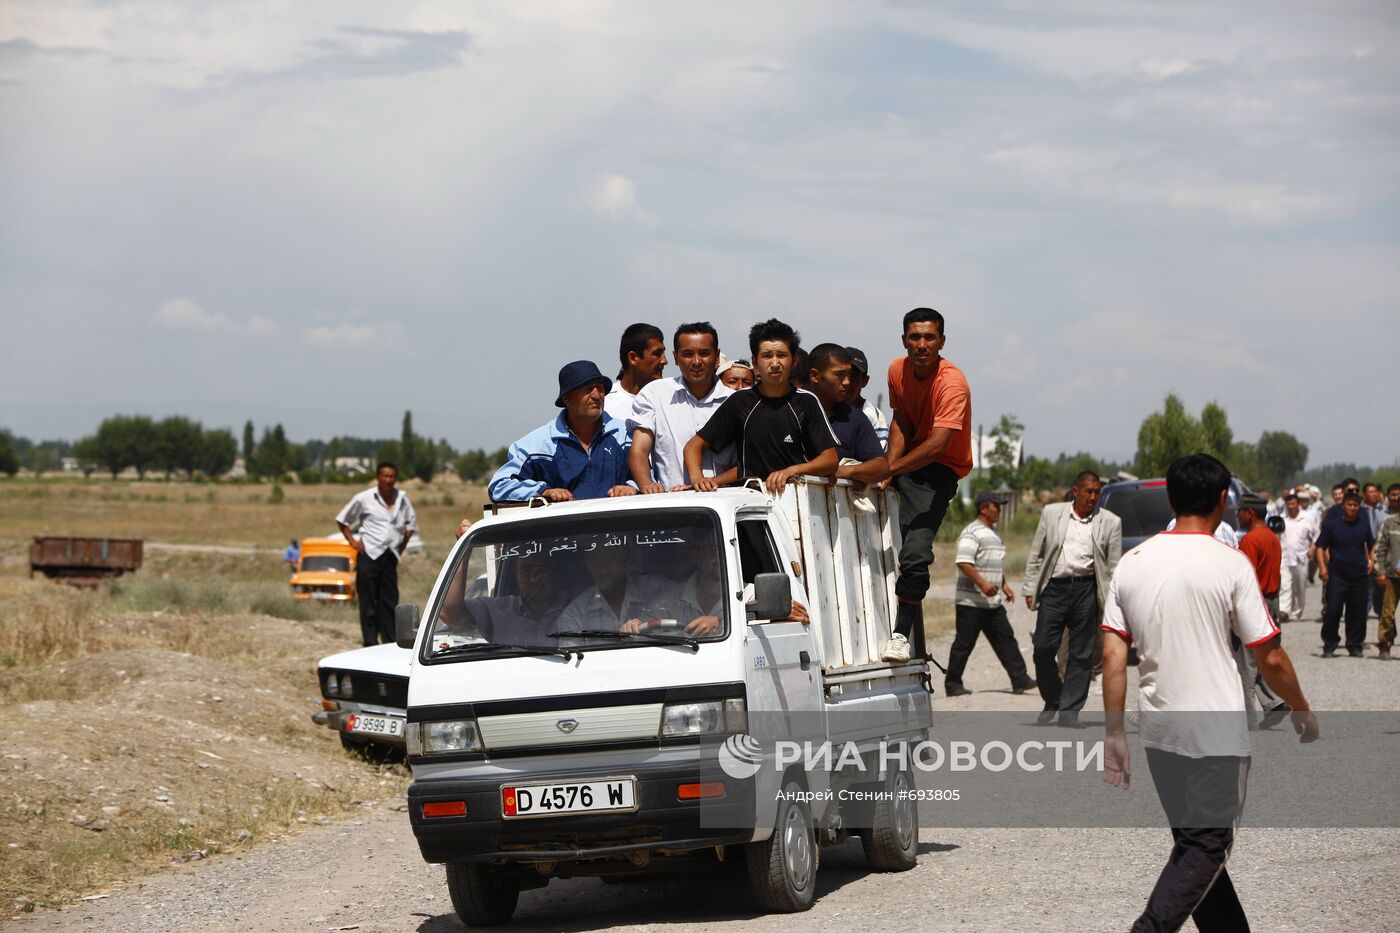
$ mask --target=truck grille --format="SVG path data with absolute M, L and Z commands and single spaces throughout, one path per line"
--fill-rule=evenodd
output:
M 489 749 L 508 749 L 529 747 L 591 744 L 639 739 L 656 739 L 659 734 L 663 703 L 538 712 L 481 717 L 478 721 L 484 744 Z

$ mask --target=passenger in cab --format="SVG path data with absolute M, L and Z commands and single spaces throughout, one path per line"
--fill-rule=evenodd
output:
M 684 451 L 687 444 L 734 390 L 722 385 L 715 371 L 720 348 L 717 333 L 707 321 L 680 325 L 673 336 L 673 354 L 682 371 L 679 377 L 655 380 L 642 388 L 636 397 L 629 423 L 632 435 L 629 463 L 631 478 L 643 494 L 688 489 L 691 481 L 684 462 Z M 703 475 L 713 477 L 733 465 L 733 448 L 721 451 L 706 450 L 702 458 Z
M 577 361 L 563 366 L 558 375 L 559 391 L 555 404 L 564 410 L 554 419 L 509 446 L 509 460 L 497 471 L 487 488 L 493 502 L 527 501 L 537 495 L 554 502 L 636 494 L 636 489 L 630 485 L 627 461 L 628 441 L 624 422 L 611 418 L 604 410 L 604 399 L 613 384 L 592 361 Z
M 812 348 L 809 357 L 809 389 L 818 399 L 837 441 L 839 464 L 836 475 L 862 485 L 882 481 L 888 474 L 888 461 L 871 422 L 862 411 L 849 404 L 854 392 L 854 369 L 852 357 L 847 349 L 833 343 L 824 343 Z
M 791 387 L 792 370 L 800 338 L 792 328 L 775 318 L 753 326 L 748 339 L 759 384 L 755 388 L 739 391 L 730 396 L 685 447 L 686 468 L 698 491 L 714 491 L 723 482 L 703 475 L 703 457 L 707 450 L 734 447 L 739 479 L 761 478 L 772 495 L 780 494 L 789 480 L 798 475 L 834 476 L 838 466 L 835 437 L 814 394 Z

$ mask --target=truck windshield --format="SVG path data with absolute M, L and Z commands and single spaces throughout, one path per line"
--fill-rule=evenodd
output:
M 712 512 L 686 509 L 534 519 L 498 525 L 471 532 L 467 545 L 459 554 L 430 622 L 426 658 L 477 660 L 535 648 L 546 654 L 571 649 L 627 648 L 723 639 L 728 633 L 727 587 L 717 524 Z
M 350 568 L 350 562 L 348 557 L 333 555 L 306 555 L 301 558 L 300 567 L 301 572 L 348 572 Z

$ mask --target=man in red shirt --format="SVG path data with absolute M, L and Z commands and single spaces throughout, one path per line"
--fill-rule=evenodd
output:
M 887 375 L 892 416 L 887 453 L 891 477 L 883 485 L 893 482 L 900 497 L 899 515 L 903 540 L 895 589 L 898 602 L 895 630 L 882 654 L 883 661 L 902 662 L 910 658 L 909 636 L 918 628 L 918 643 L 922 644 L 922 603 L 930 584 L 929 567 L 934 560 L 932 544 L 959 482 L 971 469 L 971 404 L 969 387 L 963 372 L 940 355 L 946 341 L 943 315 L 931 308 L 917 308 L 904 315 L 902 341 L 907 356 L 893 360 Z
M 1278 625 L 1282 558 L 1282 548 L 1277 534 L 1268 528 L 1266 522 L 1267 500 L 1262 496 L 1250 492 L 1241 498 L 1237 513 L 1240 527 L 1245 533 L 1239 544 L 1239 550 L 1251 563 L 1271 620 Z M 1265 711 L 1263 727 L 1267 728 L 1281 720 L 1289 711 L 1288 705 L 1273 694 L 1258 673 L 1252 651 L 1240 645 L 1232 645 L 1240 674 L 1251 727 L 1255 724 L 1259 708 Z

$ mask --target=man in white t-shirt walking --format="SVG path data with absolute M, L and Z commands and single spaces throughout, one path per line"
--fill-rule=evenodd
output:
M 1176 931 L 1191 917 L 1200 931 L 1248 931 L 1248 923 L 1225 866 L 1244 799 L 1250 752 L 1244 697 L 1229 641 L 1232 632 L 1254 653 L 1259 672 L 1270 688 L 1292 708 L 1291 720 L 1303 743 L 1318 739 L 1318 727 L 1270 616 L 1249 560 L 1211 537 L 1226 509 L 1230 471 L 1212 456 L 1195 454 L 1178 459 L 1167 471 L 1168 498 L 1178 519 L 1175 531 L 1155 536 L 1122 557 L 1111 584 L 1104 619 L 1104 701 L 1106 716 L 1104 781 L 1127 789 L 1132 775 L 1123 717 L 1128 645 L 1134 643 L 1139 653 L 1140 732 L 1157 793 L 1171 824 L 1175 846 L 1133 931 Z

